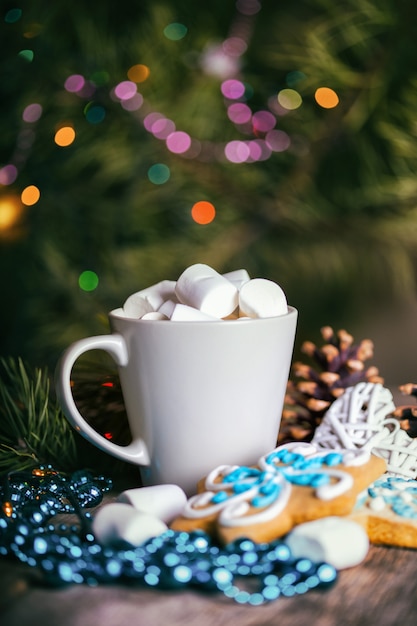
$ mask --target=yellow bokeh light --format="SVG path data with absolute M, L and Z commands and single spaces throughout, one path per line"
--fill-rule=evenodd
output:
M 150 74 L 150 70 L 146 65 L 140 64 L 136 64 L 129 68 L 127 75 L 129 79 L 133 82 L 138 83 L 144 82 L 148 78 Z
M 27 206 L 31 206 L 35 204 L 39 201 L 40 195 L 40 190 L 34 185 L 30 185 L 23 190 L 21 194 L 21 200 L 23 204 Z
M 336 92 L 329 88 L 325 87 L 321 87 L 316 90 L 315 95 L 315 99 L 318 105 L 324 108 L 330 109 L 336 107 L 339 103 L 339 98 Z
M 293 110 L 297 109 L 301 106 L 302 102 L 302 98 L 300 94 L 296 90 L 292 89 L 282 89 L 278 94 L 277 99 L 279 104 L 285 109 L 289 110 Z
M 74 130 L 71 126 L 64 126 L 57 130 L 55 134 L 54 140 L 57 145 L 64 147 L 71 145 L 75 139 L 76 134 Z
M 14 195 L 8 195 L 6 196 L 0 197 L 0 232 L 6 231 L 12 228 L 18 221 L 22 213 L 23 209 L 22 205 L 18 197 Z

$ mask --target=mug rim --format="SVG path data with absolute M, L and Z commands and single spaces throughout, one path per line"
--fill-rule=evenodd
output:
M 230 324 L 231 321 L 238 321 L 239 325 L 251 323 L 270 322 L 285 318 L 285 319 L 298 315 L 298 309 L 291 305 L 287 305 L 287 313 L 279 316 L 266 317 L 260 318 L 243 318 L 235 320 L 218 319 L 218 320 L 166 320 L 154 320 L 128 317 L 119 313 L 124 311 L 122 307 L 115 308 L 108 313 L 108 318 L 113 319 L 122 320 L 126 322 L 138 324 L 149 324 L 154 325 L 169 322 L 176 325 L 193 325 L 206 326 Z

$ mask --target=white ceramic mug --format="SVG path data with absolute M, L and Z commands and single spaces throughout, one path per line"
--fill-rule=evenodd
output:
M 288 314 L 279 317 L 220 321 L 173 321 L 129 319 L 122 316 L 121 308 L 109 313 L 112 334 L 85 338 L 74 343 L 65 351 L 58 365 L 56 380 L 58 398 L 69 421 L 84 437 L 101 449 L 118 458 L 141 466 L 141 478 L 144 485 L 176 483 L 188 494 L 195 494 L 197 481 L 217 466 L 223 464 L 247 465 L 255 463 L 257 459 L 275 447 L 279 428 L 293 350 L 297 320 L 297 310 L 288 306 Z M 121 446 L 111 442 L 95 431 L 80 414 L 74 402 L 71 387 L 71 371 L 76 360 L 85 352 L 98 348 L 109 353 L 117 363 L 132 439 L 129 445 Z

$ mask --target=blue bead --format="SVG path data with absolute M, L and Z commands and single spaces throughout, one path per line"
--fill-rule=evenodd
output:
M 320 565 L 317 569 L 317 575 L 321 583 L 326 584 L 334 583 L 337 578 L 337 573 L 334 567 L 329 564 L 324 563 Z
M 267 586 L 262 590 L 262 594 L 267 601 L 271 601 L 277 599 L 281 593 L 279 587 L 277 586 Z
M 213 579 L 216 583 L 216 584 L 221 586 L 230 584 L 233 580 L 233 576 L 231 572 L 225 568 L 221 567 L 214 569 L 212 575 Z
M 191 580 L 192 576 L 192 572 L 191 568 L 186 565 L 178 565 L 173 571 L 173 576 L 177 582 L 182 583 L 184 584 L 189 582 Z
M 34 543 L 34 551 L 38 554 L 46 554 L 46 553 L 48 549 L 48 544 L 46 540 L 42 537 L 37 537 L 35 538 Z

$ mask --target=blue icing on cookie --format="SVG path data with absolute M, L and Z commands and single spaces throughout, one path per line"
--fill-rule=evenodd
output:
M 368 489 L 368 494 L 371 499 L 379 497 L 383 498 L 385 505 L 391 509 L 393 513 L 401 517 L 409 519 L 417 519 L 417 482 L 413 479 L 407 479 L 400 477 L 385 476 L 374 482 Z

